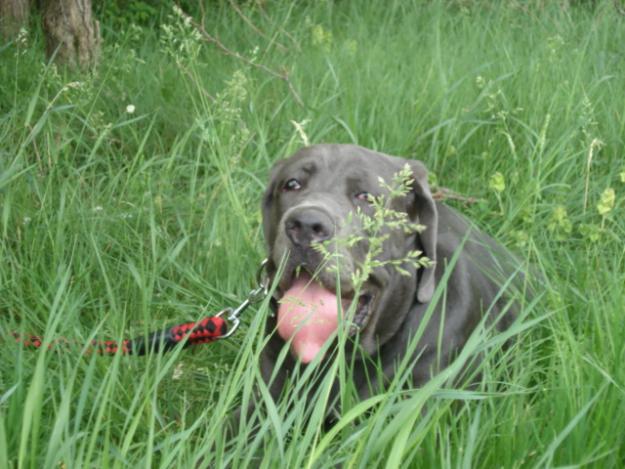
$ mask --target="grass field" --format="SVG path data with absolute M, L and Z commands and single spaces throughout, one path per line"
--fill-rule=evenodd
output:
M 625 460 L 625 220 L 625 20 L 608 0 L 589 6 L 563 7 L 566 2 L 407 1 L 338 1 L 241 3 L 240 13 L 227 2 L 209 2 L 203 29 L 240 57 L 227 54 L 172 11 L 163 13 L 160 29 L 125 27 L 103 19 L 104 51 L 95 74 L 73 73 L 44 64 L 40 33 L 0 48 L 0 376 L 0 467 L 193 467 L 200 459 L 217 467 L 399 467 L 622 467 Z M 457 365 L 422 389 L 406 391 L 399 379 L 386 394 L 361 402 L 354 399 L 341 362 L 332 369 L 343 384 L 343 418 L 329 431 L 324 431 L 321 418 L 330 380 L 325 380 L 314 402 L 275 406 L 266 396 L 254 362 L 261 347 L 266 304 L 247 312 L 242 329 L 229 341 L 165 355 L 105 358 L 81 353 L 80 346 L 67 351 L 25 351 L 5 338 L 11 330 L 86 341 L 93 337 L 122 338 L 239 304 L 253 285 L 255 269 L 265 254 L 258 207 L 270 165 L 305 142 L 353 142 L 389 153 L 423 160 L 433 172 L 433 182 L 481 201 L 468 206 L 452 203 L 545 274 L 538 302 L 525 305 L 525 319 L 512 330 L 521 338 L 504 355 L 495 352 L 501 338 L 475 337 L 465 352 L 485 351 L 484 382 L 474 390 L 453 390 L 447 384 Z M 232 411 L 254 398 L 263 414 L 234 440 L 226 440 L 223 425 Z

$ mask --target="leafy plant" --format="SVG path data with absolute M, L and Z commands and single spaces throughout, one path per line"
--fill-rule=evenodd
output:
M 404 168 L 394 175 L 392 181 L 388 182 L 379 177 L 379 185 L 382 190 L 381 194 L 377 196 L 367 195 L 373 212 L 369 215 L 359 208 L 353 216 L 348 217 L 345 224 L 356 224 L 361 227 L 361 233 L 351 235 L 343 239 L 338 235 L 329 240 L 315 244 L 314 248 L 323 254 L 326 263 L 336 270 L 340 264 L 340 260 L 332 259 L 340 254 L 338 248 L 342 245 L 350 248 L 358 244 L 366 245 L 366 252 L 365 257 L 352 274 L 352 283 L 358 291 L 374 270 L 381 267 L 390 266 L 402 275 L 409 275 L 408 266 L 415 269 L 431 267 L 431 261 L 418 250 L 410 250 L 405 257 L 397 259 L 382 258 L 385 248 L 386 241 L 392 236 L 393 232 L 401 232 L 407 235 L 419 233 L 426 227 L 410 221 L 406 212 L 396 210 L 392 208 L 395 202 L 408 194 L 414 182 L 412 171 L 407 163 Z

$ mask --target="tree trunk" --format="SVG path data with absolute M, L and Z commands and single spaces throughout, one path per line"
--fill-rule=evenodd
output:
M 93 67 L 96 63 L 99 55 L 101 37 L 100 37 L 99 22 L 93 18 L 92 13 L 91 0 L 44 0 L 43 26 L 46 39 L 46 46 L 48 57 L 54 57 L 57 62 L 83 68 Z
M 21 28 L 26 26 L 29 12 L 29 0 L 0 0 L 0 34 L 4 40 L 5 40 L 15 37 Z

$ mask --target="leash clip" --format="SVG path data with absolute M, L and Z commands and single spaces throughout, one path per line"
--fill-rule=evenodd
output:
M 219 336 L 219 339 L 228 338 L 237 330 L 240 324 L 240 320 L 239 316 L 251 305 L 262 301 L 266 296 L 268 292 L 268 287 L 263 278 L 263 274 L 269 259 L 264 259 L 261 263 L 257 271 L 256 277 L 257 287 L 250 291 L 247 298 L 236 308 L 227 308 L 219 312 L 216 317 L 219 317 L 226 313 L 228 314 L 226 318 L 231 324 L 226 334 Z

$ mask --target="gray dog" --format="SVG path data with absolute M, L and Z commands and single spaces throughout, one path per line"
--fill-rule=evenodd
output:
M 367 396 L 372 389 L 383 390 L 385 380 L 392 378 L 397 362 L 406 355 L 411 338 L 419 326 L 452 257 L 457 253 L 457 260 L 447 281 L 444 292 L 413 353 L 416 361 L 412 371 L 413 385 L 418 386 L 430 379 L 433 373 L 448 365 L 488 310 L 488 321 L 500 330 L 507 328 L 517 315 L 518 305 L 510 306 L 509 297 L 500 294 L 501 284 L 515 277 L 508 285 L 522 283 L 523 275 L 518 273 L 518 264 L 505 249 L 473 226 L 455 210 L 433 199 L 427 180 L 427 172 L 422 162 L 394 157 L 353 145 L 323 144 L 305 148 L 275 165 L 263 201 L 263 227 L 269 254 L 269 276 L 274 279 L 282 259 L 288 259 L 276 291 L 275 314 L 268 320 L 267 333 L 272 335 L 261 356 L 261 370 L 274 398 L 278 398 L 289 372 L 298 363 L 307 364 L 329 349 L 326 342 L 334 340 L 336 329 L 347 322 L 338 319 L 341 303 L 346 309 L 350 302 L 356 302 L 348 333 L 355 339 L 347 346 L 358 348 L 361 357 L 374 356 L 375 361 L 382 364 L 384 376 L 366 369 L 371 360 L 355 360 L 352 378 L 361 396 Z M 356 297 L 351 276 L 366 256 L 367 242 L 337 245 L 339 269 L 329 269 L 315 244 L 364 234 L 362 225 L 353 214 L 358 208 L 363 214 L 371 211 L 370 196 L 379 196 L 388 190 L 380 186 L 379 178 L 389 182 L 408 163 L 414 180 L 408 194 L 393 202 L 393 209 L 407 214 L 408 219 L 426 227 L 419 233 L 388 229 L 381 260 L 404 259 L 410 251 L 417 249 L 433 262 L 431 267 L 420 268 L 406 264 L 403 275 L 388 263 L 373 270 Z M 274 368 L 280 352 L 287 343 L 291 350 L 278 373 Z

